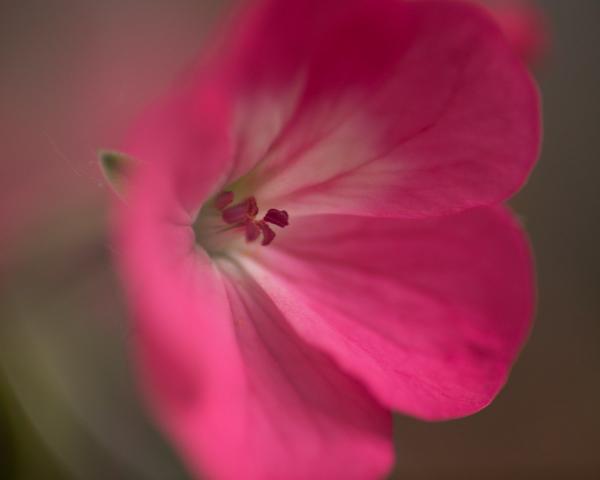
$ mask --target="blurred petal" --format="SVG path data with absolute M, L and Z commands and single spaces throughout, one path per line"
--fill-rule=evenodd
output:
M 521 186 L 537 158 L 540 136 L 538 96 L 530 77 L 493 22 L 477 8 L 457 2 L 429 1 L 416 2 L 348 0 L 341 9 L 338 1 L 308 0 L 291 2 L 263 1 L 234 24 L 232 39 L 226 42 L 212 71 L 221 71 L 220 84 L 232 95 L 236 165 L 229 177 L 231 181 L 253 169 L 248 178 L 262 206 L 287 209 L 292 216 L 307 213 L 345 213 L 410 217 L 427 216 L 493 203 L 507 198 Z
M 245 452 L 238 455 L 247 455 L 254 467 L 255 475 L 238 475 L 233 478 L 286 478 L 303 479 L 326 478 L 360 479 L 381 478 L 391 467 L 393 459 L 390 414 L 374 400 L 364 387 L 341 371 L 330 359 L 301 340 L 290 326 L 285 316 L 254 281 L 227 268 L 230 273 L 228 291 L 239 344 L 246 374 L 248 393 L 242 403 L 249 416 Z
M 540 60 L 548 48 L 549 38 L 547 23 L 542 11 L 530 0 L 496 0 L 488 2 L 487 6 L 515 51 L 528 64 L 534 64 Z
M 156 186 L 152 187 L 147 184 L 153 182 L 162 183 L 161 177 L 166 176 L 165 180 L 173 184 L 163 186 L 171 191 L 162 194 L 178 204 L 180 208 L 188 214 L 190 222 L 204 200 L 211 195 L 226 176 L 233 161 L 232 149 L 229 133 L 231 119 L 227 101 L 219 87 L 206 78 L 202 83 L 204 87 L 201 92 L 193 95 L 194 102 L 190 102 L 191 94 L 189 89 L 184 85 L 170 96 L 147 111 L 130 134 L 125 151 L 139 162 L 140 176 L 150 176 L 155 178 L 145 180 L 141 188 L 151 195 L 152 188 L 164 188 Z
M 297 219 L 278 239 L 270 253 L 259 258 L 245 258 L 243 262 L 306 341 L 330 353 L 349 372 L 362 379 L 385 406 L 426 419 L 445 419 L 471 414 L 487 405 L 500 389 L 531 325 L 534 294 L 534 286 L 531 257 L 522 231 L 503 209 L 482 208 L 443 218 L 422 220 L 374 219 L 331 215 Z

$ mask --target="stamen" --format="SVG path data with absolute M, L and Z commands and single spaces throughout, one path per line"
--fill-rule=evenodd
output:
M 258 225 L 254 222 L 249 222 L 245 224 L 245 229 L 246 241 L 248 242 L 252 242 L 254 241 L 260 236 L 261 230 Z
M 214 199 L 215 206 L 218 210 L 222 210 L 226 207 L 233 202 L 234 197 L 234 193 L 230 191 L 223 191 Z
M 271 229 L 265 221 L 258 221 L 256 223 L 262 232 L 263 236 L 263 240 L 260 245 L 266 246 L 270 244 L 276 236 L 275 232 Z
M 263 221 L 271 223 L 283 228 L 289 224 L 289 217 L 288 213 L 284 210 L 272 209 L 268 210 L 267 214 L 264 216 Z
M 250 197 L 245 200 L 233 206 L 224 209 L 222 213 L 222 217 L 225 222 L 229 224 L 235 224 L 245 222 L 248 220 L 253 220 L 258 212 L 258 209 L 256 201 L 254 197 Z
M 222 233 L 234 229 L 238 229 L 243 230 L 247 242 L 254 242 L 262 235 L 262 240 L 261 244 L 264 246 L 269 245 L 274 239 L 276 235 L 275 231 L 267 224 L 270 223 L 282 228 L 289 225 L 289 214 L 284 210 L 280 210 L 272 208 L 267 211 L 262 220 L 257 220 L 256 217 L 259 211 L 256 199 L 252 196 L 234 205 L 229 206 L 233 201 L 234 197 L 234 193 L 230 191 L 223 191 L 216 196 L 214 200 L 214 206 L 221 211 L 222 220 L 229 226 L 216 231 L 216 233 Z
M 253 218 L 257 215 L 259 210 L 257 204 L 256 199 L 253 197 L 249 197 L 247 201 L 248 201 L 248 215 Z

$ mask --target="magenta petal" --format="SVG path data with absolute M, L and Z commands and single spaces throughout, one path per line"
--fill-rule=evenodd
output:
M 504 384 L 509 370 L 530 329 L 535 295 L 532 264 L 527 242 L 520 228 L 502 208 L 482 208 L 443 218 L 422 220 L 372 219 L 366 217 L 320 216 L 301 218 L 279 234 L 277 241 L 259 261 L 246 259 L 246 265 L 306 341 L 327 351 L 348 371 L 364 381 L 384 405 L 425 419 L 446 419 L 470 414 L 486 406 Z
M 222 89 L 230 91 L 233 116 L 235 120 L 236 165 L 230 176 L 232 180 L 256 166 L 252 176 L 261 205 L 287 209 L 291 214 L 338 213 L 409 217 L 436 215 L 503 201 L 521 187 L 536 160 L 540 142 L 540 115 L 537 92 L 530 76 L 494 22 L 479 8 L 460 2 L 436 1 L 404 2 L 396 0 L 346 0 L 342 9 L 336 0 L 285 1 L 274 0 L 260 2 L 239 20 L 213 68 L 221 74 Z
M 244 448 L 248 450 L 245 454 L 254 464 L 249 472 L 240 471 L 235 478 L 311 479 L 381 479 L 392 465 L 391 415 L 376 402 L 363 386 L 345 374 L 326 356 L 302 341 L 288 323 L 285 316 L 254 281 L 230 266 L 224 266 L 229 275 L 226 281 L 239 345 L 247 377 L 248 395 L 240 400 L 240 407 L 248 413 L 247 435 Z
M 140 169 L 146 170 L 150 167 L 155 169 L 154 175 L 167 177 L 174 183 L 170 186 L 173 200 L 191 216 L 195 215 L 204 202 L 211 197 L 219 194 L 224 186 L 220 184 L 233 165 L 231 138 L 229 132 L 232 123 L 229 100 L 212 77 L 207 75 L 196 82 L 193 89 L 187 85 L 183 85 L 145 113 L 132 131 L 124 151 L 139 162 Z M 228 200 L 226 193 L 222 201 Z M 165 200 L 157 196 L 158 201 Z

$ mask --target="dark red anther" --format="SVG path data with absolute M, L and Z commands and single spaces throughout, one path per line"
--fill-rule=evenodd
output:
M 252 218 L 253 218 L 257 215 L 259 210 L 257 204 L 256 200 L 254 197 L 250 197 L 247 199 L 248 205 L 248 215 Z
M 268 245 L 272 242 L 275 237 L 275 233 L 268 225 L 265 221 L 258 221 L 260 222 L 256 222 L 256 223 L 262 232 L 263 236 L 263 239 L 261 243 L 264 247 Z
M 286 227 L 289 223 L 289 217 L 288 213 L 284 210 L 272 209 L 268 210 L 267 214 L 264 216 L 263 220 L 270 223 L 274 224 L 280 227 Z
M 255 220 L 259 210 L 255 197 L 248 197 L 243 201 L 231 206 L 227 206 L 232 203 L 234 196 L 233 192 L 225 191 L 215 197 L 214 203 L 216 208 L 220 210 L 224 222 L 233 226 L 223 230 L 225 231 L 239 228 L 244 230 L 244 234 L 247 242 L 254 242 L 262 235 L 262 245 L 267 247 L 274 239 L 276 234 L 268 223 L 282 227 L 289 225 L 289 215 L 285 210 L 271 209 L 270 208 L 262 220 Z
M 248 242 L 252 242 L 254 241 L 260 236 L 261 230 L 257 224 L 253 221 L 250 221 L 246 223 L 245 227 L 245 231 L 246 241 Z
M 215 206 L 218 210 L 222 210 L 226 207 L 233 202 L 234 197 L 234 193 L 230 191 L 222 191 L 224 192 L 219 193 L 215 199 L 214 201 L 215 205 Z
M 225 222 L 229 224 L 236 224 L 245 222 L 248 220 L 254 220 L 254 218 L 258 212 L 258 207 L 254 197 L 250 197 L 245 200 L 233 206 L 224 209 L 222 213 L 222 217 Z

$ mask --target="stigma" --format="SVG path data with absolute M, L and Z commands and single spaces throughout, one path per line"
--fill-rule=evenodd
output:
M 261 245 L 266 246 L 270 244 L 276 236 L 275 231 L 271 228 L 269 224 L 275 225 L 278 227 L 283 228 L 289 225 L 289 215 L 285 210 L 269 209 L 262 219 L 257 218 L 259 211 L 258 205 L 255 197 L 251 196 L 240 202 L 232 205 L 234 198 L 233 192 L 225 191 L 216 196 L 214 203 L 215 207 L 220 211 L 223 222 L 233 228 L 238 228 L 243 231 L 247 242 L 253 242 L 257 240 L 262 236 Z

